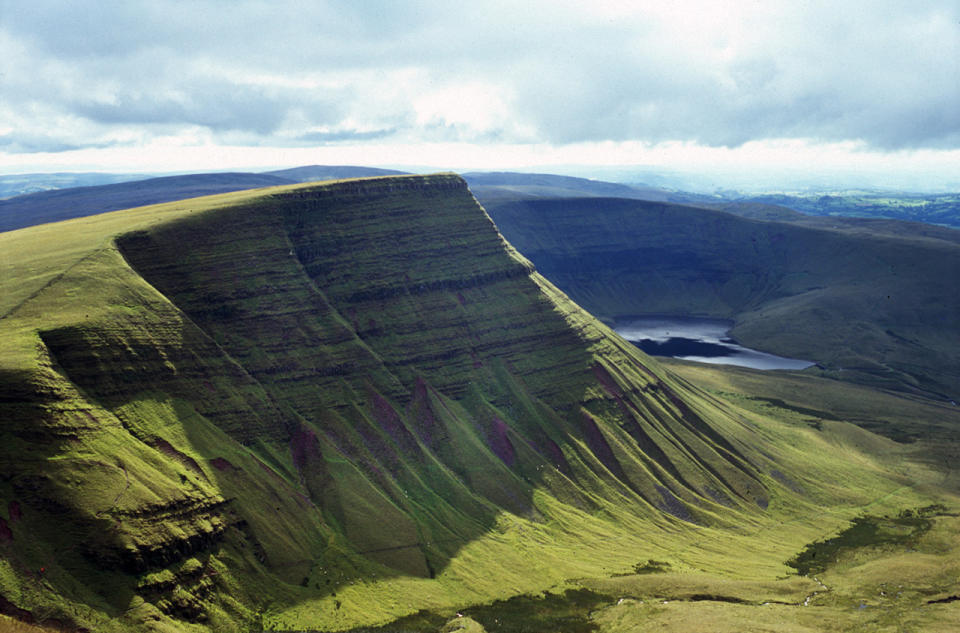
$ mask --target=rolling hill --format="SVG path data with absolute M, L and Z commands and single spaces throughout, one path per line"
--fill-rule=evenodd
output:
M 0 284 L 0 576 L 0 621 L 73 630 L 342 630 L 411 616 L 402 627 L 433 627 L 463 607 L 487 628 L 513 612 L 578 626 L 594 610 L 622 606 L 619 595 L 668 595 L 699 609 L 697 596 L 715 595 L 714 605 L 747 604 L 760 619 L 793 613 L 817 585 L 784 565 L 805 546 L 862 512 L 894 512 L 921 504 L 956 502 L 939 469 L 904 447 L 832 418 L 819 426 L 754 411 L 665 370 L 568 299 L 505 241 L 457 175 L 378 178 L 243 191 L 104 214 L 0 234 L 4 273 Z M 640 576 L 667 570 L 672 588 L 651 589 Z M 951 519 L 931 510 L 923 525 L 949 526 Z M 784 606 L 762 614 L 760 603 L 776 595 Z M 820 612 L 842 620 L 843 607 Z

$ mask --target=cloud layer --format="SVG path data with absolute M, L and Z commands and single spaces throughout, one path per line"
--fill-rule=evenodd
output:
M 767 139 L 801 139 L 825 143 L 856 141 L 873 150 L 960 149 L 960 6 L 955 2 L 590 2 L 482 2 L 468 6 L 449 2 L 175 2 L 80 2 L 0 0 L 0 58 L 5 60 L 0 82 L 0 152 L 53 152 L 82 147 L 130 146 L 165 137 L 190 142 L 251 146 L 292 147 L 385 141 L 397 143 L 542 143 L 555 145 L 606 141 L 679 142 L 730 147 Z

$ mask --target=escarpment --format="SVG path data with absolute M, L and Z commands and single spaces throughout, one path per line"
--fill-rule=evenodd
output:
M 85 557 L 98 562 L 99 570 L 166 615 L 197 620 L 233 609 L 217 598 L 233 590 L 225 578 L 247 573 L 328 595 L 342 584 L 369 574 L 433 577 L 474 540 L 493 529 L 504 513 L 545 522 L 558 507 L 589 513 L 607 509 L 659 524 L 709 524 L 724 511 L 759 513 L 768 501 L 769 459 L 739 439 L 743 424 L 668 375 L 566 298 L 505 241 L 457 175 L 438 175 L 371 179 L 238 194 L 224 203 L 182 202 L 133 215 L 5 320 L 16 332 L 15 367 L 0 374 L 7 388 L 0 403 L 16 442 L 1 449 L 0 489 L 25 508 L 9 539 L 20 544 L 28 528 L 45 536 L 13 556 L 25 570 L 54 555 L 56 548 L 88 543 L 56 564 L 59 589 L 78 602 L 94 600 L 81 588 Z M 62 535 L 41 526 L 51 520 L 73 526 Z M 74 310 L 74 289 L 83 287 L 85 304 Z M 82 228 L 119 219 L 85 218 Z M 58 319 L 36 316 L 56 304 Z
M 529 512 L 529 487 L 540 483 L 545 466 L 555 479 L 601 478 L 653 508 L 670 508 L 675 496 L 693 505 L 762 493 L 750 464 L 702 419 L 695 425 L 680 398 L 631 351 L 614 344 L 600 328 L 532 271 L 531 265 L 508 246 L 457 176 L 430 176 L 342 183 L 280 192 L 254 204 L 213 212 L 120 237 L 118 244 L 129 264 L 177 307 L 261 388 L 277 409 L 261 439 L 314 436 L 330 443 L 328 450 L 347 455 L 364 479 L 408 515 L 412 490 L 421 489 L 419 503 L 432 507 L 436 490 L 421 479 L 423 467 L 437 472 L 444 488 L 477 502 Z M 410 407 L 418 384 L 428 386 L 441 407 L 454 411 L 448 399 L 461 405 L 440 431 L 454 446 L 440 452 L 423 431 L 422 410 Z M 478 485 L 463 464 L 480 461 L 474 467 L 501 475 L 495 488 Z M 314 485 L 313 503 L 336 514 L 335 503 Z M 609 388 L 618 381 L 601 368 L 610 363 L 627 389 Z M 323 490 L 341 485 L 334 477 Z

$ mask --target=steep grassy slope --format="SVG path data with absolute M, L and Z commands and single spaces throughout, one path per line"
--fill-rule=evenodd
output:
M 591 312 L 612 320 L 619 316 L 649 314 L 687 314 L 735 319 L 733 334 L 742 344 L 783 355 L 816 360 L 833 376 L 942 397 L 960 399 L 960 293 L 956 292 L 960 271 L 960 250 L 954 242 L 910 233 L 898 236 L 876 231 L 827 230 L 784 223 L 750 220 L 715 211 L 648 202 L 611 199 L 527 200 L 490 206 L 490 213 L 503 232 L 544 274 Z
M 96 216 L 0 234 L 4 273 L 0 295 L 0 613 L 34 623 L 107 630 L 242 630 L 266 624 L 285 629 L 343 628 L 386 621 L 425 608 L 443 610 L 565 584 L 566 579 L 623 572 L 646 559 L 666 560 L 678 570 L 775 579 L 791 554 L 867 505 L 895 509 L 939 496 L 904 485 L 936 476 L 923 464 L 903 463 L 903 449 L 840 423 L 825 431 L 776 422 L 716 398 L 672 376 L 571 302 L 508 245 L 456 175 L 359 180 L 236 193 Z

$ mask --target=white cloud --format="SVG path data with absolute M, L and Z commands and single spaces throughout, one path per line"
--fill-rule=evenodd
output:
M 960 7 L 954 2 L 667 2 L 611 0 L 596 2 L 489 2 L 466 5 L 435 2 L 291 3 L 235 2 L 224 12 L 222 2 L 106 2 L 93 4 L 0 0 L 0 55 L 4 60 L 0 114 L 0 152 L 32 153 L 47 150 L 163 142 L 168 138 L 195 139 L 200 156 L 213 144 L 262 148 L 322 144 L 342 150 L 351 142 L 367 147 L 442 147 L 497 144 L 499 152 L 458 150 L 457 156 L 514 156 L 513 147 L 653 147 L 677 160 L 720 155 L 709 148 L 742 147 L 736 156 L 751 156 L 750 147 L 780 148 L 784 162 L 813 156 L 790 145 L 797 142 L 828 148 L 849 144 L 860 152 L 897 152 L 900 161 L 913 150 L 956 150 L 960 143 Z M 623 151 L 582 156 L 628 155 Z

